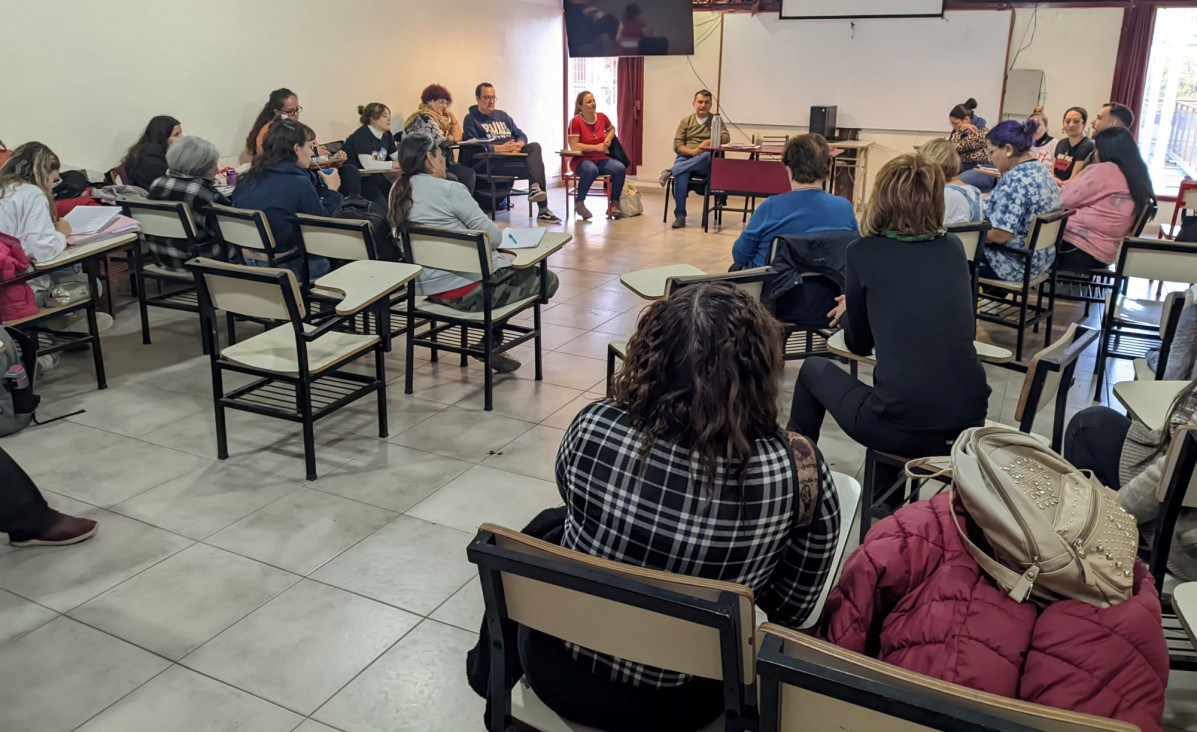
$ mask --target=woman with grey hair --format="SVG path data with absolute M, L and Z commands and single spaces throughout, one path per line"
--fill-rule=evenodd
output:
M 161 237 L 146 237 L 150 249 L 162 267 L 183 272 L 185 262 L 196 257 L 225 259 L 225 247 L 214 218 L 209 215 L 208 208 L 214 204 L 232 206 L 232 202 L 215 189 L 214 180 L 217 170 L 218 151 L 212 143 L 196 136 L 185 136 L 169 147 L 166 157 L 168 167 L 167 174 L 154 180 L 149 191 L 149 199 L 185 202 L 191 207 L 198 235 L 194 243 Z

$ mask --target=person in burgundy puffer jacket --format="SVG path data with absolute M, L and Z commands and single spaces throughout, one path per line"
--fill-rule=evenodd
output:
M 818 634 L 835 644 L 915 672 L 968 687 L 1049 706 L 1132 722 L 1144 730 L 1160 730 L 1169 668 L 1167 647 L 1162 631 L 1160 598 L 1145 564 L 1136 560 L 1133 593 L 1129 600 L 1104 609 L 1075 600 L 1058 601 L 1043 608 L 1031 601 L 1019 604 L 990 579 L 966 549 L 952 521 L 948 493 L 907 506 L 878 523 L 846 563 L 839 583 L 828 598 Z M 976 544 L 985 546 L 981 533 L 958 504 L 955 512 Z
M 0 287 L 0 322 L 9 322 L 35 315 L 40 311 L 36 303 L 33 291 L 26 282 Z M 30 268 L 30 263 L 18 240 L 13 237 L 0 233 L 0 282 L 11 280 L 24 273 Z

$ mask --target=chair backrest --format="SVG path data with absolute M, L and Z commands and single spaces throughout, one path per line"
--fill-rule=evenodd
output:
M 963 244 L 966 256 L 971 266 L 977 261 L 983 249 L 982 245 L 991 226 L 987 221 L 951 224 L 946 227 L 948 233 L 954 234 Z
M 319 256 L 337 260 L 378 260 L 371 223 L 367 220 L 347 219 L 301 214 L 296 214 L 294 218 L 303 243 L 304 252 L 308 255 Z
M 771 280 L 775 272 L 771 266 L 765 266 L 726 273 L 678 276 L 667 278 L 665 290 L 670 294 L 681 288 L 695 284 L 715 282 L 727 282 L 735 285 L 755 299 L 760 301 L 764 290 L 765 284 Z
M 1027 251 L 1039 251 L 1058 247 L 1062 240 L 1067 219 L 1075 212 L 1068 209 L 1058 209 L 1052 212 L 1033 216 L 1027 239 Z
M 1116 278 L 1134 277 L 1172 282 L 1197 283 L 1197 244 L 1137 238 L 1126 238 L 1120 249 Z M 1115 292 L 1120 283 L 1116 282 Z
M 1185 306 L 1185 292 L 1175 291 L 1167 293 L 1164 298 L 1159 327 L 1160 339 L 1160 347 L 1157 360 L 1157 365 L 1154 375 L 1155 380 L 1162 380 L 1166 372 L 1171 352 L 1171 348 L 1179 327 L 1180 319 Z
M 448 229 L 444 228 L 403 224 L 398 233 L 407 262 L 431 268 L 469 274 L 478 274 L 484 279 L 489 278 L 493 268 L 487 235 L 480 231 Z
M 927 730 L 1000 730 L 1004 732 L 1092 732 L 1096 730 L 1131 732 L 1139 728 L 1132 724 L 1026 702 L 953 684 L 906 670 L 767 622 L 758 631 L 758 669 L 761 691 L 760 728 L 761 732 L 822 732 L 827 729 L 848 732 L 911 732 Z
M 191 208 L 187 203 L 179 201 L 162 201 L 156 200 L 123 198 L 118 201 L 125 215 L 137 221 L 142 235 L 193 241 L 197 236 L 197 229 Z
M 1151 200 L 1136 220 L 1130 233 L 1131 237 L 1141 237 L 1144 230 L 1149 222 L 1153 220 L 1158 213 L 1158 204 Z
M 127 172 L 126 163 L 121 164 L 107 171 L 107 176 L 113 185 L 132 185 Z
M 1037 414 L 1050 403 L 1054 403 L 1055 412 L 1052 435 L 1052 448 L 1058 452 L 1061 448 L 1068 392 L 1073 383 L 1073 378 L 1080 355 L 1099 339 L 1100 330 L 1082 327 L 1072 322 L 1062 337 L 1033 356 L 1027 370 L 1015 415 L 1020 424 L 1020 430 L 1029 434 Z
M 754 601 L 751 589 L 737 584 L 696 578 L 632 566 L 569 550 L 502 527 L 484 523 L 467 549 L 468 559 L 479 567 L 492 646 L 492 675 L 502 647 L 515 643 L 515 637 L 495 637 L 507 620 L 590 649 L 630 661 L 706 678 L 724 680 L 725 701 L 730 712 L 739 713 L 755 698 Z M 510 698 L 505 692 L 490 703 L 509 709 Z
M 218 205 L 212 205 L 211 210 L 218 225 L 223 239 L 227 243 L 262 253 L 264 259 L 272 259 L 276 249 L 275 240 L 265 213 L 259 210 L 235 208 Z
M 1190 424 L 1178 428 L 1172 435 L 1165 461 L 1165 467 L 1155 496 L 1161 503 L 1159 515 L 1152 538 L 1149 554 L 1149 568 L 1155 578 L 1157 589 L 1162 590 L 1177 520 L 1181 511 L 1186 508 L 1197 508 L 1197 492 L 1194 485 L 1197 480 L 1197 425 Z
M 860 511 L 862 490 L 860 483 L 850 476 L 833 471 L 832 475 L 840 506 L 840 529 L 836 544 L 831 567 L 815 605 L 807 619 L 798 629 L 807 630 L 816 626 L 821 618 L 823 608 L 831 590 L 837 583 L 844 562 L 847 542 L 853 534 L 852 527 Z
M 194 273 L 200 293 L 201 312 L 210 319 L 215 317 L 215 310 L 222 310 L 228 313 L 261 319 L 290 321 L 300 328 L 307 313 L 294 273 L 286 269 L 233 264 L 205 258 L 199 258 L 186 263 L 187 267 Z

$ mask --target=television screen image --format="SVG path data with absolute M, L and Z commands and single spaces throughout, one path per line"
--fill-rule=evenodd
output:
M 635 3 L 624 0 L 565 0 L 564 7 L 569 56 L 576 57 L 643 56 L 656 55 L 689 55 L 693 53 L 694 41 L 691 0 L 639 0 Z

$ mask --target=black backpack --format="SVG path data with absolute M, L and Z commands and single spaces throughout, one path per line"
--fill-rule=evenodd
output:
M 9 368 L 17 363 L 24 366 L 29 383 L 25 388 L 16 392 L 11 391 L 7 383 L 0 384 L 0 436 L 6 436 L 22 430 L 34 420 L 35 411 L 40 399 L 35 392 L 37 374 L 36 357 L 36 345 L 31 339 L 23 334 L 0 327 L 0 343 L 3 347 L 0 351 L 0 379 L 3 379 Z M 14 336 L 20 339 L 19 348 Z
M 360 194 L 351 194 L 345 197 L 341 205 L 333 215 L 336 218 L 360 220 L 366 220 L 370 222 L 373 233 L 375 249 L 380 259 L 387 261 L 403 261 L 402 253 L 393 239 L 389 225 L 386 219 L 386 211 Z

